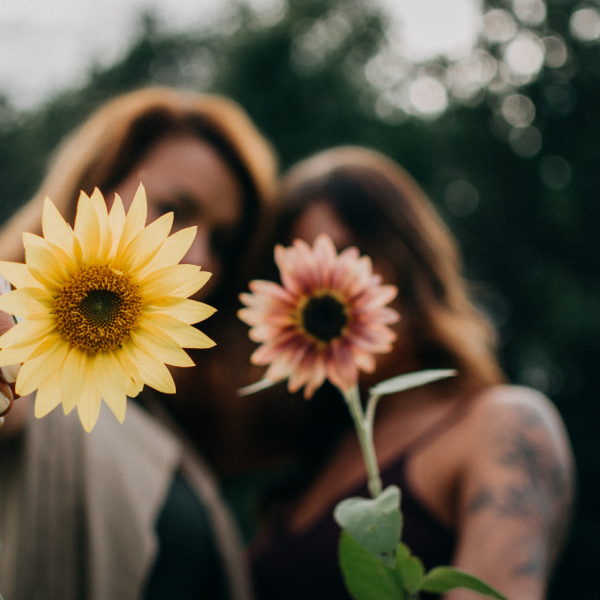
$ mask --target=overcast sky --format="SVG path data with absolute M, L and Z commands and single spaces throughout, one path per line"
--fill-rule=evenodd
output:
M 173 30 L 188 30 L 208 27 L 227 6 L 227 0 L 1 0 L 0 6 L 0 92 L 19 108 L 32 108 L 48 97 L 68 87 L 82 84 L 91 65 L 95 63 L 108 64 L 122 56 L 138 32 L 140 12 L 151 8 L 163 21 L 166 27 Z M 396 15 L 396 34 L 406 55 L 418 60 L 442 53 L 462 53 L 472 45 L 477 35 L 480 0 L 372 0 L 388 6 Z M 274 14 L 286 0 L 247 0 L 256 10 Z

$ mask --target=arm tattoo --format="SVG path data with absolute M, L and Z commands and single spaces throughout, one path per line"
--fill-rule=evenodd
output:
M 506 472 L 510 480 L 502 485 L 489 485 L 480 487 L 471 497 L 466 510 L 472 515 L 486 511 L 494 511 L 497 517 L 517 519 L 528 522 L 537 531 L 542 533 L 538 536 L 527 536 L 527 543 L 531 546 L 528 558 L 515 566 L 514 575 L 546 576 L 560 546 L 569 520 L 571 495 L 569 467 L 560 462 L 541 415 L 532 408 L 521 406 L 515 408 L 510 422 L 499 421 L 492 439 L 496 447 L 494 459 Z M 515 540 L 515 548 L 522 545 L 525 540 Z

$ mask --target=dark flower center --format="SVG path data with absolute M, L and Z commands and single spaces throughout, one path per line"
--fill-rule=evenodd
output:
M 119 273 L 104 265 L 94 265 L 81 269 L 63 288 L 55 301 L 54 310 L 59 331 L 68 342 L 82 350 L 93 353 L 115 349 L 128 340 L 132 331 L 136 325 L 142 308 L 142 300 L 139 294 L 139 288 L 125 275 Z
M 337 299 L 329 295 L 311 298 L 306 304 L 302 312 L 302 323 L 306 332 L 321 341 L 327 343 L 336 338 L 340 337 L 348 320 L 344 305 Z
M 122 300 L 119 294 L 110 290 L 99 289 L 89 291 L 80 304 L 80 310 L 84 317 L 92 324 L 101 326 L 114 320 L 117 315 L 122 304 Z

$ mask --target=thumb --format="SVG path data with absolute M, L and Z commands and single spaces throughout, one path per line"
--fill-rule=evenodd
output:
M 7 332 L 10 328 L 14 326 L 15 322 L 13 316 L 5 312 L 0 311 L 0 336 Z M 2 295 L 9 292 L 11 289 L 10 283 L 0 274 L 0 295 Z
M 5 334 L 15 323 L 14 318 L 10 315 L 0 310 L 0 335 Z M 0 275 L 0 295 L 10 293 L 10 283 L 3 277 L 5 276 Z
M 5 368 L 0 370 L 0 418 L 10 410 L 14 397 L 12 388 L 8 384 L 5 372 Z M 15 323 L 12 315 L 2 311 L 0 311 L 0 336 L 5 333 L 14 326 Z M 0 292 L 5 293 L 10 290 L 10 286 L 0 274 Z M 9 379 L 12 378 L 12 373 L 9 374 Z
M 15 323 L 12 315 L 2 311 L 0 311 L 0 336 L 5 333 L 15 325 Z

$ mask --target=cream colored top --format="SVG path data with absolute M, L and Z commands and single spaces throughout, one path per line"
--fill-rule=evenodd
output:
M 140 597 L 157 552 L 157 540 L 154 527 L 176 471 L 180 469 L 203 503 L 210 517 L 232 599 L 248 600 L 250 596 L 247 574 L 236 529 L 219 496 L 216 484 L 203 462 L 184 440 L 130 400 L 122 426 L 104 405 L 94 430 L 89 435 L 83 431 L 75 411 L 66 417 L 59 408 L 41 420 L 31 417 L 21 437 L 0 447 L 0 540 L 4 544 L 0 556 L 0 591 L 6 600 L 44 599 L 79 600 L 132 600 Z

